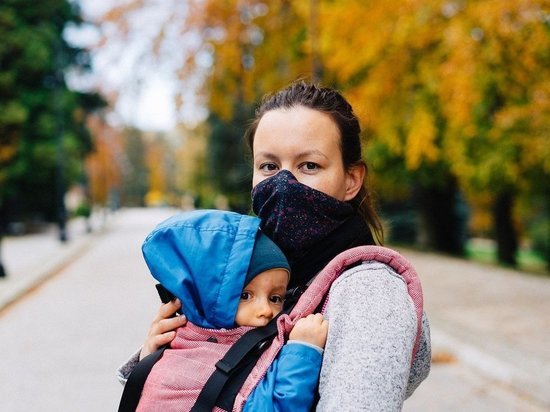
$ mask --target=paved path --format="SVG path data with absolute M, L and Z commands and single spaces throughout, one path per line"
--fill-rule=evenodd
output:
M 0 278 L 0 311 L 16 301 L 30 290 L 38 286 L 60 271 L 65 266 L 78 257 L 86 249 L 89 244 L 106 230 L 113 215 L 101 212 L 94 215 L 90 220 L 91 233 L 88 229 L 86 222 L 83 218 L 72 219 L 67 225 L 68 242 L 63 243 L 59 241 L 57 227 L 52 224 L 40 233 L 18 236 L 5 237 L 0 245 L 1 258 L 7 274 L 7 278 Z
M 446 353 L 516 391 L 524 397 L 550 410 L 550 278 L 526 274 L 512 270 L 441 256 L 408 251 L 403 252 L 410 259 L 422 279 L 426 307 L 433 330 L 432 343 L 436 357 Z
M 156 307 L 156 298 L 140 256 L 139 246 L 148 230 L 174 211 L 137 209 L 121 211 L 105 220 L 101 219 L 93 221 L 94 231 L 88 235 L 82 222 L 74 221 L 69 227 L 70 243 L 59 244 L 54 230 L 38 235 L 10 238 L 3 242 L 2 255 L 10 276 L 0 281 L 0 352 L 4 382 L 12 383 L 0 385 L 0 411 L 30 410 L 13 406 L 19 403 L 5 404 L 9 396 L 25 388 L 37 398 L 25 404 L 36 410 L 69 410 L 58 405 L 91 403 L 77 410 L 113 410 L 121 391 L 112 374 L 118 363 L 140 343 Z M 430 376 L 405 404 L 405 412 L 432 410 L 453 411 L 519 411 L 536 412 L 550 409 L 550 279 L 436 255 L 403 250 L 403 254 L 410 259 L 422 279 L 426 309 L 431 322 L 434 363 Z M 64 386 L 64 398 L 48 400 L 53 388 Z M 83 352 L 92 350 L 94 345 L 99 356 L 83 356 Z M 103 334 L 116 335 L 115 342 L 105 340 Z M 18 369 L 26 370 L 17 380 L 14 373 Z M 97 321 L 96 314 L 101 311 L 101 322 Z M 40 338 L 33 339 L 33 333 L 41 333 Z M 87 308 L 82 314 L 77 311 L 83 307 Z M 85 361 L 79 367 L 79 357 Z M 57 371 L 62 363 L 65 370 Z
M 142 258 L 140 247 L 146 235 L 161 221 L 173 213 L 162 209 L 144 210 L 143 209 L 121 211 L 108 222 L 109 229 L 94 235 L 85 235 L 75 256 L 64 255 L 70 261 L 40 285 L 0 312 L 0 412 L 44 411 L 49 412 L 67 411 L 90 412 L 116 410 L 123 389 L 115 376 L 116 369 L 142 342 L 159 304 L 153 281 Z M 15 244 L 7 243 L 6 252 L 20 247 L 21 239 Z M 60 245 L 45 233 L 43 246 L 49 243 Z M 33 249 L 26 249 L 30 260 L 34 256 Z M 38 239 L 33 239 L 29 245 L 37 248 Z M 64 253 L 67 245 L 61 245 L 59 250 Z M 29 270 L 27 278 L 38 273 Z M 14 277 L 19 275 L 11 264 Z M 37 267 L 28 263 L 30 269 Z

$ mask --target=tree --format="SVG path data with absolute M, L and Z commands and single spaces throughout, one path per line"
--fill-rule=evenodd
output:
M 60 238 L 64 240 L 64 229 L 65 215 L 60 200 L 64 196 L 63 187 L 78 178 L 83 157 L 91 148 L 90 137 L 84 125 L 86 114 L 102 105 L 102 101 L 97 95 L 74 92 L 67 88 L 64 77 L 64 71 L 70 67 L 86 68 L 89 60 L 85 52 L 67 44 L 63 37 L 64 27 L 68 24 L 79 25 L 81 21 L 77 10 L 71 2 L 60 0 L 46 0 L 38 3 L 25 0 L 4 0 L 0 6 L 0 117 L 0 239 L 5 232 L 7 223 L 15 219 L 21 220 L 37 218 L 60 222 Z
M 498 259 L 505 264 L 515 265 L 519 228 L 517 216 L 514 211 L 518 199 L 542 195 L 546 190 L 550 170 L 548 137 L 550 106 L 547 99 L 550 94 L 550 35 L 546 1 L 486 1 L 470 4 L 457 12 L 462 18 L 453 24 L 458 37 L 447 46 L 454 52 L 451 58 L 468 58 L 471 64 L 472 82 L 469 92 L 476 97 L 468 112 L 468 121 L 453 125 L 450 138 L 462 137 L 455 158 L 456 173 L 470 192 L 486 191 L 489 187 L 493 195 L 494 230 L 498 245 Z M 457 93 L 456 87 L 448 83 L 446 89 Z M 461 55 L 455 49 L 464 45 Z M 466 134 L 457 130 L 467 128 Z
M 544 0 L 512 1 L 481 0 L 472 2 L 427 0 L 401 2 L 398 7 L 388 2 L 333 1 L 322 6 L 322 54 L 326 70 L 336 74 L 357 107 L 362 107 L 362 117 L 373 139 L 371 158 L 387 175 L 376 179 L 389 182 L 418 182 L 432 193 L 455 182 L 470 198 L 489 191 L 493 194 L 494 228 L 501 262 L 514 264 L 517 236 L 513 213 L 515 198 L 542 191 L 550 169 L 548 138 L 549 52 L 548 18 Z M 349 50 L 362 50 L 353 59 L 349 59 Z M 349 39 L 345 48 L 337 39 Z
M 145 198 L 149 188 L 149 172 L 146 163 L 146 152 L 147 154 L 146 144 L 141 131 L 131 128 L 125 131 L 124 138 L 124 150 L 126 158 L 124 163 L 123 174 L 124 185 L 122 186 L 121 197 L 122 203 L 129 206 L 145 206 Z
M 0 50 L 0 105 L 3 109 L 0 121 L 2 164 L 0 202 L 10 210 L 10 218 L 22 219 L 34 215 L 50 220 L 57 220 L 57 197 L 55 192 L 56 168 L 62 172 L 62 184 L 66 185 L 79 177 L 83 156 L 91 150 L 90 136 L 85 126 L 86 114 L 102 106 L 103 100 L 96 95 L 71 91 L 67 88 L 64 77 L 64 70 L 74 66 L 85 67 L 88 63 L 86 52 L 68 45 L 63 38 L 63 30 L 66 24 L 79 24 L 81 20 L 76 9 L 68 1 L 54 0 L 45 1 L 38 4 L 23 0 L 6 0 L 0 7 L 0 35 L 2 39 Z
M 488 191 L 493 217 L 493 233 L 498 243 L 500 261 L 514 265 L 519 230 L 516 206 L 544 196 L 550 168 L 548 138 L 549 84 L 549 21 L 546 0 L 410 0 L 394 3 L 380 0 L 280 1 L 186 1 L 183 13 L 176 5 L 153 37 L 153 55 L 160 56 L 179 37 L 186 50 L 177 74 L 182 90 L 198 84 L 202 101 L 210 110 L 212 131 L 220 130 L 220 153 L 224 141 L 232 142 L 229 124 L 240 125 L 240 113 L 250 112 L 252 104 L 265 92 L 277 89 L 298 77 L 309 77 L 342 90 L 356 109 L 369 139 L 367 153 L 377 190 L 391 198 L 414 197 L 432 248 L 461 254 L 464 243 L 464 196 L 474 206 L 485 204 Z M 149 2 L 135 0 L 113 10 L 109 22 L 117 21 L 122 35 L 129 35 L 131 15 Z M 536 213 L 527 209 L 527 217 Z
M 177 147 L 177 142 L 171 142 L 169 138 L 163 133 L 149 133 L 145 135 L 146 147 L 146 165 L 149 177 L 148 182 L 148 191 L 146 197 L 146 205 L 173 205 L 176 201 L 178 195 L 175 180 L 175 162 Z
M 87 123 L 93 137 L 93 150 L 86 158 L 86 171 L 89 182 L 90 203 L 107 207 L 111 205 L 114 201 L 113 196 L 121 191 L 123 170 L 125 165 L 126 156 L 124 152 L 122 131 L 109 125 L 101 116 L 92 116 Z
M 305 73 L 312 67 L 306 46 L 306 30 L 299 15 L 295 13 L 292 2 L 285 1 L 269 4 L 259 0 L 244 2 L 232 0 L 227 2 L 209 1 L 190 1 L 181 6 L 173 2 L 165 18 L 157 24 L 158 29 L 151 37 L 150 46 L 140 58 L 141 62 L 161 59 L 171 43 L 183 44 L 175 58 L 172 51 L 169 57 L 181 63 L 175 72 L 178 87 L 176 101 L 179 107 L 183 105 L 192 86 L 201 97 L 200 101 L 209 108 L 207 141 L 210 148 L 205 151 L 205 160 L 210 166 L 207 174 L 211 180 L 209 187 L 227 196 L 231 206 L 243 210 L 248 210 L 250 185 L 250 175 L 242 139 L 248 121 L 252 115 L 253 106 L 266 91 L 278 88 L 286 84 L 289 77 L 298 77 L 298 73 Z M 134 0 L 114 8 L 105 15 L 103 20 L 115 24 L 118 29 L 117 38 L 110 43 L 130 38 L 132 34 L 132 21 L 140 11 L 146 11 L 150 2 Z

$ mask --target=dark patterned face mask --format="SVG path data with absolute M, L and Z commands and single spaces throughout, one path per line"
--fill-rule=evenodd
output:
M 261 219 L 260 227 L 283 251 L 290 258 L 299 257 L 313 245 L 344 223 L 354 212 L 353 208 L 349 203 L 338 200 L 324 193 L 302 184 L 288 170 L 282 170 L 275 175 L 257 184 L 252 190 L 252 204 L 254 213 Z

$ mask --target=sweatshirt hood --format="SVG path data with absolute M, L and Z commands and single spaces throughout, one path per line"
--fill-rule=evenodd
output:
M 227 211 L 213 210 L 198 210 L 178 214 L 159 224 L 147 237 L 142 246 L 143 256 L 152 276 L 182 302 L 182 311 L 192 323 L 201 327 L 215 329 L 236 327 L 234 321 L 260 222 L 258 218 Z

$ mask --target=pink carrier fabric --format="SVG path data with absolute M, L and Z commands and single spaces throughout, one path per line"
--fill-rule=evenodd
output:
M 137 411 L 189 411 L 198 397 L 202 388 L 214 370 L 216 362 L 222 358 L 233 343 L 252 327 L 243 327 L 227 330 L 216 330 L 204 329 L 189 323 L 184 327 L 180 328 L 171 346 L 153 368 L 146 381 Z M 241 411 L 248 397 L 256 386 L 262 379 L 281 348 L 297 320 L 314 312 L 328 292 L 334 280 L 349 266 L 360 261 L 378 261 L 388 265 L 401 275 L 406 282 L 409 294 L 414 304 L 418 322 L 417 334 L 412 356 L 411 364 L 417 351 L 421 333 L 421 325 L 423 309 L 423 297 L 419 278 L 409 262 L 397 252 L 387 248 L 375 246 L 361 246 L 346 251 L 335 257 L 317 276 L 300 298 L 290 314 L 280 316 L 278 320 L 278 335 L 267 350 L 262 355 L 243 385 L 236 398 L 233 411 Z M 215 408 L 214 412 L 223 412 L 220 408 Z M 207 341 L 213 337 L 217 343 Z M 328 300 L 329 295 L 323 306 L 323 312 Z
M 193 406 L 207 380 L 214 371 L 216 362 L 223 357 L 232 345 L 246 332 L 253 327 L 240 327 L 224 330 L 217 330 L 201 328 L 189 322 L 186 326 L 179 328 L 170 348 L 165 350 L 163 356 L 154 366 L 148 376 L 143 389 L 137 411 L 157 412 L 178 411 L 189 411 Z M 216 408 L 215 412 L 222 412 L 222 409 Z

